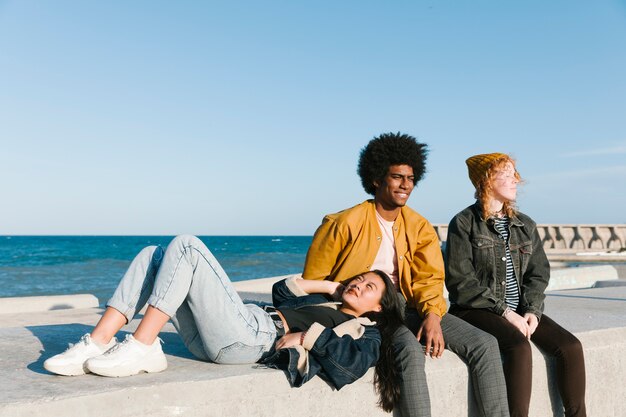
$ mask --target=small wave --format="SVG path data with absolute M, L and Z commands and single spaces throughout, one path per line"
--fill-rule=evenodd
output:
M 278 238 L 276 239 L 271 239 L 272 242 L 279 242 L 283 240 L 279 238 Z

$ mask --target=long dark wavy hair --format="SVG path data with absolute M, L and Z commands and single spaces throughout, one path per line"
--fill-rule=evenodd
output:
M 397 329 L 404 324 L 404 310 L 395 286 L 387 274 L 379 270 L 373 270 L 374 273 L 381 277 L 385 284 L 385 288 L 380 303 L 382 308 L 380 312 L 370 312 L 362 315 L 376 322 L 376 325 L 381 335 L 381 343 L 379 359 L 375 367 L 374 383 L 375 389 L 379 396 L 378 404 L 385 412 L 391 412 L 398 401 L 400 397 L 400 389 L 397 381 L 399 381 L 399 371 L 395 365 L 395 357 L 392 343 L 393 337 Z

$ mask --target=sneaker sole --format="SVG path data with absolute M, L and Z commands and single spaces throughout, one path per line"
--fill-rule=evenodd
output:
M 167 361 L 165 357 L 163 357 L 155 361 L 155 363 L 145 366 L 139 366 L 131 368 L 125 367 L 97 368 L 98 367 L 88 363 L 86 366 L 87 370 L 97 375 L 109 377 L 126 377 L 136 375 L 140 373 L 156 373 L 164 371 L 167 367 Z
M 77 376 L 84 375 L 89 372 L 85 364 L 79 365 L 61 365 L 57 366 L 44 363 L 43 367 L 44 367 L 47 371 L 57 375 L 64 376 Z

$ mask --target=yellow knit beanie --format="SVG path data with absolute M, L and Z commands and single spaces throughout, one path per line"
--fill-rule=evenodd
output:
M 508 155 L 501 153 L 491 153 L 487 154 L 481 154 L 472 156 L 465 161 L 468 167 L 468 173 L 471 181 L 476 189 L 482 177 L 484 177 L 486 173 L 493 163 L 500 159 L 504 158 L 508 158 Z

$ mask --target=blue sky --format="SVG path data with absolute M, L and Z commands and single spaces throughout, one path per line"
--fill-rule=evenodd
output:
M 65 1 L 0 1 L 0 175 L 2 182 L 0 234 L 306 234 L 312 234 L 325 213 L 339 211 L 367 198 L 355 173 L 359 150 L 375 135 L 390 131 L 408 132 L 429 145 L 428 172 L 408 203 L 434 223 L 444 223 L 474 200 L 464 161 L 472 154 L 497 151 L 513 154 L 526 181 L 518 199 L 520 209 L 541 223 L 625 223 L 626 215 L 626 1 L 370 1 L 267 2 Z

